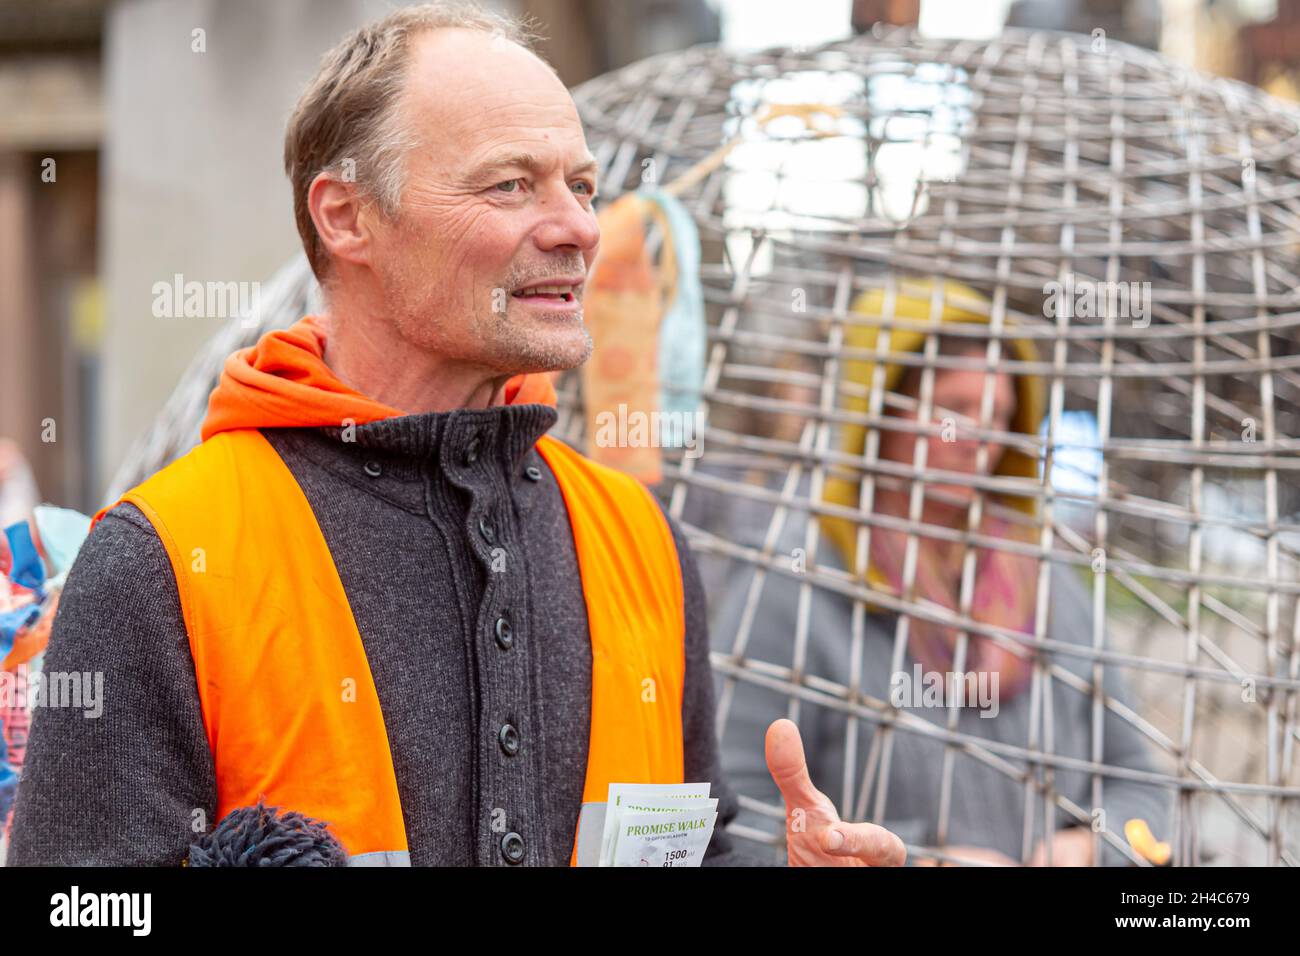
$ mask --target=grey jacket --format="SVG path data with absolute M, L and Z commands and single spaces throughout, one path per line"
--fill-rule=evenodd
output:
M 1042 837 L 1046 803 L 1041 792 L 960 750 L 954 750 L 946 845 L 974 845 L 994 849 L 1018 860 Z M 899 725 L 893 730 L 887 794 L 881 823 L 913 846 L 938 845 L 945 744 Z M 851 720 L 843 710 L 802 700 L 798 719 L 813 782 L 834 800 L 844 817 L 859 803 L 863 777 L 878 725 L 866 719 Z M 780 799 L 757 746 L 773 716 L 785 716 L 792 697 L 772 688 L 737 679 L 723 728 L 723 768 L 738 793 L 780 806 Z M 1103 777 L 1101 803 L 1095 804 L 1090 773 L 1056 769 L 1053 787 L 1089 815 L 1100 807 L 1106 828 L 1124 842 L 1123 823 L 1133 816 L 1145 819 L 1158 839 L 1168 839 L 1172 799 L 1169 793 L 1154 785 Z M 850 685 L 853 601 L 846 596 L 814 586 L 808 589 L 809 621 L 804 674 Z M 745 652 L 747 659 L 789 667 L 793 665 L 802 578 L 768 571 Z M 1038 713 L 1039 745 L 1058 755 L 1087 760 L 1092 757 L 1092 699 L 1056 678 Z M 1091 645 L 1092 605 L 1074 570 L 1053 566 L 1048 639 Z M 863 693 L 889 705 L 896 615 L 866 614 L 858 673 Z M 1001 700 L 997 716 L 981 717 L 976 707 L 962 709 L 956 729 L 963 734 L 1024 747 L 1031 741 L 1031 693 Z M 1105 764 L 1142 770 L 1155 770 L 1151 749 L 1141 732 L 1107 708 L 1103 721 L 1100 755 Z M 733 575 L 715 609 L 713 642 L 716 651 L 731 652 L 754 571 Z M 805 544 L 806 519 L 792 512 L 775 551 L 785 557 Z M 1104 668 L 1105 691 L 1130 707 L 1134 704 L 1116 666 Z M 908 713 L 945 728 L 949 712 L 943 707 L 907 706 Z M 1082 658 L 1056 654 L 1057 663 L 1090 682 L 1092 665 Z M 782 823 L 745 810 L 736 822 L 771 832 Z M 845 568 L 831 543 L 822 536 L 817 558 L 821 565 Z M 1031 779 L 1045 779 L 1023 760 L 998 754 L 998 759 Z M 856 724 L 856 758 L 846 794 L 845 767 L 852 724 Z M 767 516 L 732 517 L 738 528 L 764 530 Z M 1102 862 L 1111 865 L 1129 862 L 1118 850 L 1104 844 Z M 1075 822 L 1059 807 L 1052 812 L 1054 830 Z M 874 819 L 875 789 L 868 792 L 863 819 Z M 913 677 L 915 661 L 908 655 L 903 670 Z M 720 693 L 729 682 L 718 677 Z
M 264 432 L 306 493 L 334 559 L 360 632 L 383 711 L 413 865 L 506 865 L 500 822 L 524 838 L 524 864 L 567 865 L 583 792 L 589 733 L 591 651 L 584 597 L 570 525 L 559 487 L 533 443 L 557 421 L 554 408 L 533 404 L 413 415 L 357 427 L 353 443 L 326 429 L 277 429 Z M 216 821 L 214 773 L 175 582 L 165 550 L 147 519 L 130 505 L 119 505 L 92 531 L 69 576 L 45 661 L 46 670 L 104 672 L 103 715 L 89 720 L 73 709 L 37 709 L 17 801 L 8 864 L 181 864 L 194 837 L 193 820 Z M 711 781 L 721 816 L 705 863 L 746 864 L 721 827 L 735 814 L 735 800 L 719 773 L 704 596 L 694 562 L 678 525 L 671 523 L 681 562 L 686 608 L 686 675 L 682 710 L 686 781 Z M 493 623 L 504 612 L 513 622 L 514 645 L 505 650 L 494 640 Z M 497 742 L 505 723 L 515 725 L 522 746 L 511 756 Z M 505 572 L 490 572 L 494 546 L 506 549 Z M 494 543 L 482 539 L 480 517 L 495 526 Z

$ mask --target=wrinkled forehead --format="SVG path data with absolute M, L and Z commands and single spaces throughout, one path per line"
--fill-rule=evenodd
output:
M 402 106 L 403 121 L 410 123 L 419 140 L 450 164 L 471 161 L 491 149 L 509 145 L 535 152 L 540 149 L 585 150 L 585 141 L 576 107 L 564 84 L 542 60 L 514 42 L 477 31 L 450 29 L 425 34 L 413 40 Z

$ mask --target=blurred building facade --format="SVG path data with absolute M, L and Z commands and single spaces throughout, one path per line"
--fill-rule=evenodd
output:
M 87 428 L 98 393 L 95 351 L 100 310 L 97 255 L 100 197 L 100 158 L 105 129 L 101 41 L 104 6 L 102 0 L 0 2 L 0 437 L 13 438 L 29 461 L 44 498 L 66 502 L 85 501 L 90 493 L 96 434 Z

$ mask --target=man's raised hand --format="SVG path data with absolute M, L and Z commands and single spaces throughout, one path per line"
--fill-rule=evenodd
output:
M 768 769 L 782 794 L 786 805 L 788 864 L 792 866 L 901 866 L 907 857 L 903 842 L 890 831 L 871 823 L 846 823 L 841 820 L 831 800 L 815 788 L 809 776 L 802 741 L 797 727 L 791 720 L 779 719 L 771 724 L 766 734 L 765 750 Z

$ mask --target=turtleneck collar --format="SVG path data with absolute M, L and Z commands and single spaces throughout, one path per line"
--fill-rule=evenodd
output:
M 325 427 L 319 429 L 326 437 L 351 445 L 360 452 L 378 452 L 394 458 L 411 460 L 412 464 L 433 463 L 455 468 L 473 464 L 475 458 L 503 462 L 509 472 L 517 471 L 534 445 L 558 420 L 556 408 L 540 403 L 497 405 L 484 409 L 462 409 L 397 416 L 349 428 Z

